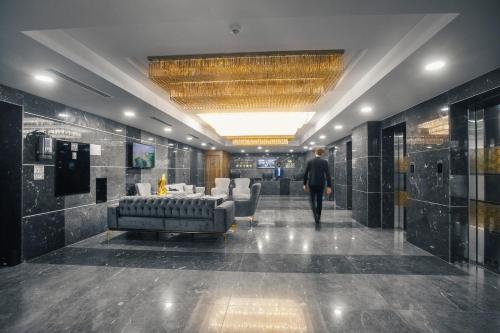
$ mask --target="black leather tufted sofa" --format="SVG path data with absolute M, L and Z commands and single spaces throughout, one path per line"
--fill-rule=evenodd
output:
M 131 196 L 122 198 L 117 205 L 108 207 L 108 228 L 111 230 L 142 230 L 149 231 L 208 233 L 226 233 L 234 220 L 234 203 L 231 201 L 224 202 L 218 205 L 218 199 L 206 198 L 170 198 L 150 196 L 144 197 Z

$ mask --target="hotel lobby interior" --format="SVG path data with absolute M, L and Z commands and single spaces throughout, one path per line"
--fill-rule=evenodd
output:
M 382 0 L 374 1 L 352 0 L 138 0 L 1 0 L 0 5 L 0 212 L 0 332 L 232 332 L 237 333 L 278 332 L 500 332 L 500 2 L 496 0 Z M 316 188 L 324 203 L 320 222 L 312 197 Z M 322 186 L 314 184 L 320 172 Z

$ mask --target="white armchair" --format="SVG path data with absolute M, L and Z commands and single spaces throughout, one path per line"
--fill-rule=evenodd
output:
M 149 196 L 152 194 L 151 191 L 151 184 L 149 183 L 136 183 L 135 186 L 137 195 L 142 196 Z
M 230 179 L 228 178 L 215 178 L 215 187 L 211 189 L 211 195 L 214 196 L 226 196 L 226 198 L 229 194 L 229 191 Z
M 234 178 L 235 186 L 232 191 L 232 194 L 233 200 L 247 200 L 251 197 L 250 189 L 249 184 L 250 186 L 250 179 L 248 178 Z

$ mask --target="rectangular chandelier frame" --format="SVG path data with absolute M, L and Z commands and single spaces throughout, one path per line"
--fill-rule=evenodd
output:
M 185 109 L 195 113 L 225 111 L 247 111 L 252 109 L 267 110 L 285 109 L 291 111 L 312 105 L 338 82 L 344 70 L 344 50 L 305 50 L 307 51 L 242 53 L 149 57 L 149 78 L 170 94 L 170 99 Z
M 228 136 L 224 139 L 231 141 L 234 146 L 284 146 L 288 145 L 291 140 L 293 140 L 294 136 Z

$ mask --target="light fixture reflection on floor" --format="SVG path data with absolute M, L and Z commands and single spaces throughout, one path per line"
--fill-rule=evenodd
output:
M 204 316 L 206 323 L 209 332 L 218 332 L 222 328 L 223 332 L 247 333 L 254 332 L 310 332 L 312 328 L 309 316 L 307 312 L 307 305 L 298 303 L 297 301 L 291 299 L 269 298 L 257 298 L 231 297 L 230 300 L 222 299 L 212 306 Z

